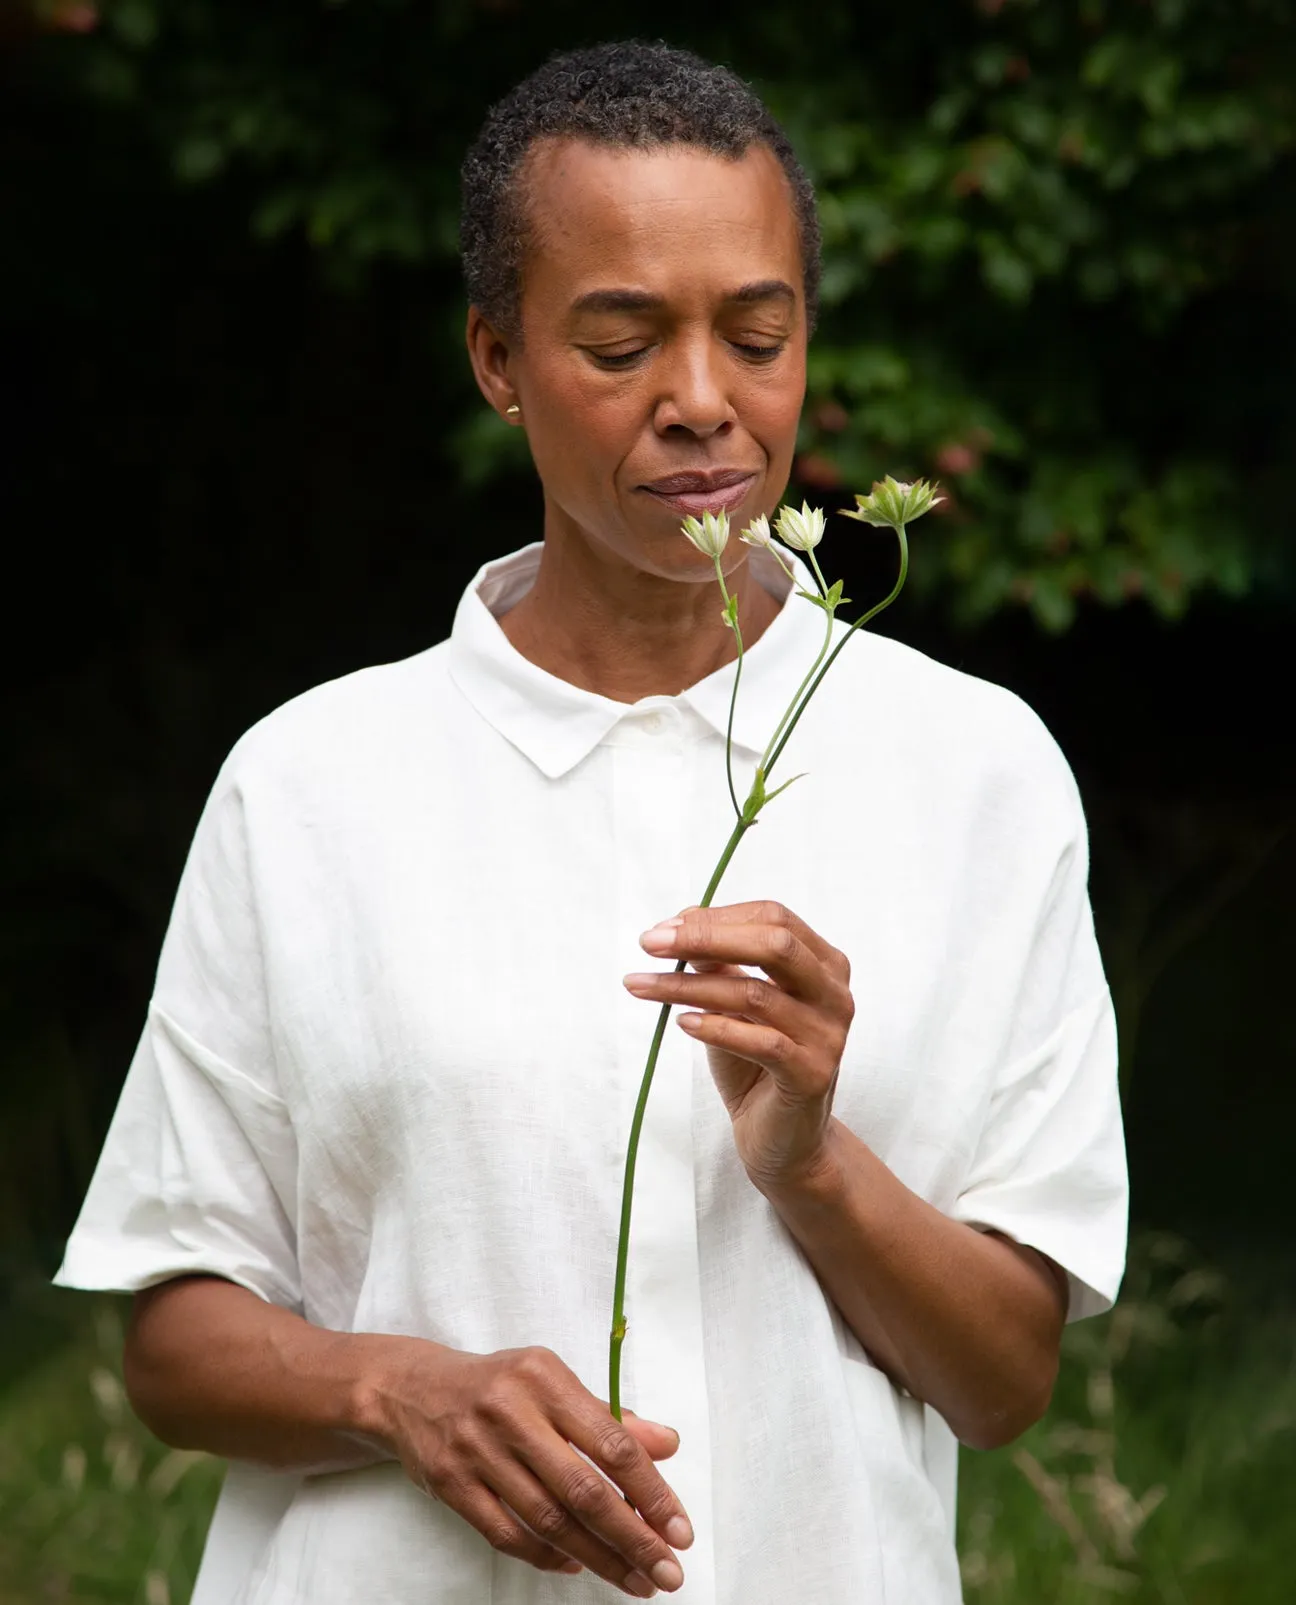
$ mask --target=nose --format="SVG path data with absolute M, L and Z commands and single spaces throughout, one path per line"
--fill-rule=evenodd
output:
M 655 413 L 655 424 L 660 433 L 686 433 L 698 439 L 707 439 L 732 427 L 735 417 L 722 366 L 723 356 L 712 337 L 680 341 L 670 355 L 670 360 L 659 369 L 663 382 Z

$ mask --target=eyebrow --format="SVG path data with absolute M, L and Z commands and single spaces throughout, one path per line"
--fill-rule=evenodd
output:
M 572 305 L 571 312 L 641 312 L 661 309 L 665 304 L 664 298 L 642 291 L 627 289 L 596 289 L 581 295 Z M 727 304 L 746 305 L 771 300 L 796 301 L 796 293 L 792 285 L 780 279 L 768 279 L 745 284 L 724 297 Z

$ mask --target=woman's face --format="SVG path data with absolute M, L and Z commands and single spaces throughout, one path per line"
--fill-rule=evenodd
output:
M 533 150 L 526 177 L 532 243 L 524 266 L 520 342 L 511 344 L 472 317 L 468 334 L 480 383 L 501 411 L 516 398 L 545 492 L 547 534 L 577 537 L 645 572 L 669 578 L 709 578 L 714 570 L 679 534 L 683 516 L 724 508 L 737 530 L 777 506 L 789 477 L 805 384 L 806 319 L 800 242 L 789 187 L 774 153 L 755 145 L 737 162 L 679 145 L 650 151 L 614 151 L 577 140 L 547 141 Z M 747 549 L 732 547 L 735 563 Z

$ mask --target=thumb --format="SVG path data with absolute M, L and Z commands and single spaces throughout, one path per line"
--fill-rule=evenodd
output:
M 632 1411 L 623 1409 L 623 1424 L 654 1460 L 666 1459 L 675 1454 L 681 1444 L 678 1432 L 671 1427 L 639 1417 Z

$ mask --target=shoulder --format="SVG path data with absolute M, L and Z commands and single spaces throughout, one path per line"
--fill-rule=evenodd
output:
M 845 670 L 823 712 L 870 766 L 888 762 L 898 765 L 911 784 L 955 804 L 1010 814 L 1044 814 L 1073 826 L 1080 821 L 1079 797 L 1070 765 L 1042 719 L 1020 696 L 1000 685 L 961 671 L 890 637 L 868 635 L 845 646 L 838 663 Z
M 260 719 L 235 743 L 222 767 L 216 789 L 249 793 L 286 786 L 295 791 L 320 783 L 333 784 L 364 774 L 377 783 L 412 750 L 432 743 L 460 700 L 447 671 L 448 641 L 397 662 L 366 667 L 316 686 L 296 696 Z
M 840 693 L 885 726 L 909 732 L 916 744 L 929 748 L 938 742 L 949 750 L 986 763 L 1033 767 L 1045 772 L 1068 768 L 1056 741 L 1031 706 L 1010 689 L 955 668 L 895 639 L 869 634 L 848 644 L 841 655 Z

